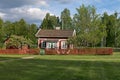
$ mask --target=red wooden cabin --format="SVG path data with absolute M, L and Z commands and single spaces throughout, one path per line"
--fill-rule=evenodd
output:
M 76 35 L 76 31 L 74 30 L 62 30 L 58 29 L 52 30 L 47 30 L 39 29 L 37 33 L 36 32 L 36 36 L 38 39 L 38 47 L 44 49 L 64 49 L 71 48 L 74 46 L 72 45 L 68 45 L 67 42 L 68 38 L 72 37 Z

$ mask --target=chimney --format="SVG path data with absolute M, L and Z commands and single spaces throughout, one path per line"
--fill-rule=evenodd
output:
M 60 30 L 60 27 L 55 27 L 56 30 Z

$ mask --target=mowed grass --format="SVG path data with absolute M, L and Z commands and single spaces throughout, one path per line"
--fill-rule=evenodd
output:
M 115 53 L 112 55 L 0 55 L 0 80 L 120 80 L 120 53 Z

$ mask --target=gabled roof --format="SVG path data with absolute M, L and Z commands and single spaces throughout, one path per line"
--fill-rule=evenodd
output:
M 63 37 L 61 38 L 65 37 L 66 38 L 71 37 L 75 35 L 75 30 L 44 30 L 40 29 L 36 34 L 35 36 L 38 37 L 52 37 L 50 38 L 57 37 Z

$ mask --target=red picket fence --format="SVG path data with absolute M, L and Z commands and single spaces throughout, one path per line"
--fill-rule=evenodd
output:
M 78 48 L 74 49 L 45 49 L 45 54 L 49 55 L 53 55 L 57 54 L 60 55 L 58 54 L 66 55 L 70 55 L 68 54 L 73 55 L 81 55 L 88 54 L 92 55 L 90 54 L 99 55 L 109 55 L 113 54 L 113 49 L 111 48 L 84 48 L 76 49 Z M 35 55 L 40 54 L 40 50 L 38 49 L 0 49 L 0 54 L 37 54 Z
M 38 49 L 0 49 L 0 54 L 39 54 L 40 50 Z
M 45 54 L 49 54 L 47 55 L 54 54 L 66 54 L 69 55 L 67 54 L 75 55 L 79 55 L 88 54 L 101 55 L 109 55 L 113 54 L 113 49 L 111 48 L 81 48 L 79 49 L 45 49 Z

